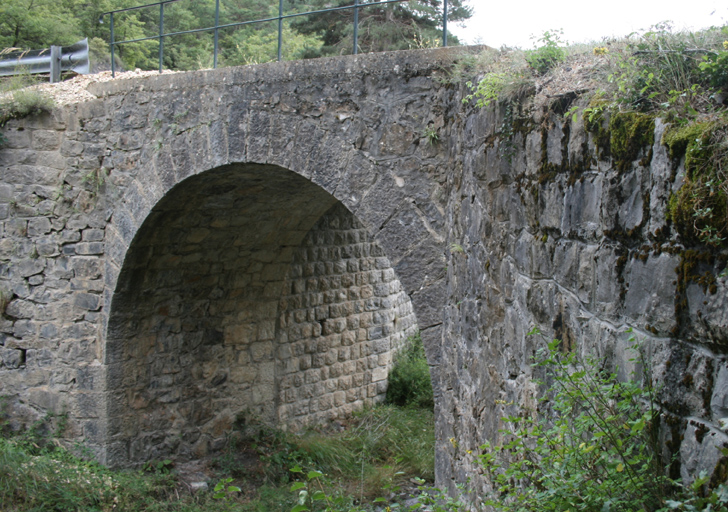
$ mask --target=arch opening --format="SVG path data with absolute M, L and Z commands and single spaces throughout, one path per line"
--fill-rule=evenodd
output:
M 240 414 L 251 415 L 268 424 L 291 429 L 348 415 L 356 409 L 383 400 L 393 350 L 418 328 L 412 306 L 385 255 L 361 223 L 336 198 L 303 177 L 276 166 L 237 164 L 211 170 L 187 179 L 175 186 L 151 211 L 128 250 L 114 293 L 107 331 L 107 461 L 115 465 L 134 465 L 162 457 L 199 458 L 223 447 L 226 434 Z

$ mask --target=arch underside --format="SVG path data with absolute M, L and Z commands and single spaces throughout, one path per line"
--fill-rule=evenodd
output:
M 177 185 L 153 208 L 131 244 L 117 282 L 110 313 L 107 340 L 109 409 L 107 415 L 108 461 L 117 465 L 135 464 L 161 457 L 195 458 L 221 448 L 234 422 L 242 417 L 292 429 L 343 416 L 364 405 L 383 400 L 392 352 L 400 341 L 417 330 L 412 305 L 382 251 L 363 226 L 337 199 L 301 176 L 276 166 L 234 164 L 216 169 L 191 177 Z

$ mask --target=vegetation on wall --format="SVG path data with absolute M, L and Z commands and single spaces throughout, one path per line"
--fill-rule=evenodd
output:
M 35 89 L 31 87 L 35 82 L 34 78 L 27 75 L 17 75 L 0 82 L 0 129 L 11 119 L 16 119 L 25 117 L 43 112 L 49 112 L 54 106 L 54 99 L 46 93 Z M 0 149 L 5 144 L 6 138 L 0 130 Z
M 540 400 L 539 417 L 534 410 L 504 417 L 500 443 L 481 445 L 480 461 L 493 486 L 493 492 L 484 502 L 495 509 L 513 512 L 538 511 L 576 511 L 649 512 L 675 510 L 728 510 L 728 486 L 723 482 L 708 490 L 706 477 L 700 474 L 690 486 L 685 487 L 665 476 L 659 439 L 660 411 L 656 409 L 649 364 L 642 355 L 634 337 L 630 337 L 632 353 L 642 376 L 634 375 L 626 381 L 617 380 L 616 372 L 605 369 L 605 361 L 590 358 L 582 359 L 564 348 L 558 339 L 550 342 L 538 352 L 534 367 L 545 376 L 541 384 L 547 387 Z M 538 334 L 536 328 L 529 334 Z
M 534 92 L 539 85 L 559 78 L 550 74 L 560 72 L 556 64 L 563 61 L 590 67 L 591 87 L 570 92 L 573 106 L 565 111 L 565 118 L 575 123 L 580 116 L 591 135 L 602 159 L 611 158 L 617 170 L 626 171 L 643 155 L 640 165 L 648 163 L 653 140 L 655 117 L 669 123 L 662 140 L 676 163 L 684 161 L 683 185 L 670 199 L 669 218 L 684 244 L 723 248 L 728 246 L 728 100 L 728 26 L 716 27 L 697 32 L 676 32 L 669 23 L 662 23 L 641 34 L 624 39 L 607 40 L 599 44 L 566 46 L 559 40 L 557 31 L 548 31 L 537 41 L 534 49 L 524 52 L 512 49 L 494 51 L 471 67 L 481 72 L 480 80 L 467 82 L 470 92 L 464 100 L 482 107 L 498 101 L 512 106 L 524 90 Z M 578 103 L 573 100 L 581 96 L 585 97 Z M 529 88 L 524 83 L 535 84 Z

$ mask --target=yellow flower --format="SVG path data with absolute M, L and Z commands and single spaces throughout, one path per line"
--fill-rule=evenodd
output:
M 605 55 L 609 53 L 609 49 L 606 47 L 595 47 L 593 50 L 594 55 Z
M 724 49 L 728 50 L 728 40 L 726 41 L 724 41 L 723 44 Z

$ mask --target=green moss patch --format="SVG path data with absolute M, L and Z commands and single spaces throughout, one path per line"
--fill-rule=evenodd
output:
M 610 145 L 614 163 L 618 170 L 623 171 L 628 170 L 634 161 L 639 157 L 640 151 L 644 148 L 650 148 L 654 143 L 654 135 L 655 125 L 654 116 L 633 112 L 620 112 L 611 116 L 609 123 Z
M 728 118 L 717 121 L 691 123 L 685 126 L 678 126 L 668 129 L 663 136 L 662 142 L 667 146 L 671 157 L 675 159 L 684 158 L 685 175 L 683 185 L 670 199 L 668 206 L 668 215 L 685 242 L 689 244 L 704 244 L 716 247 L 726 247 L 728 235 L 728 179 L 726 171 L 728 167 Z
M 655 127 L 654 116 L 635 112 L 615 112 L 610 114 L 607 122 L 605 114 L 609 112 L 609 107 L 603 104 L 590 105 L 584 112 L 584 122 L 586 130 L 593 135 L 600 158 L 605 159 L 611 156 L 617 169 L 623 171 L 630 169 L 633 162 L 638 159 L 641 151 L 646 147 L 648 154 L 654 142 L 654 133 Z M 644 162 L 645 166 L 649 162 Z

